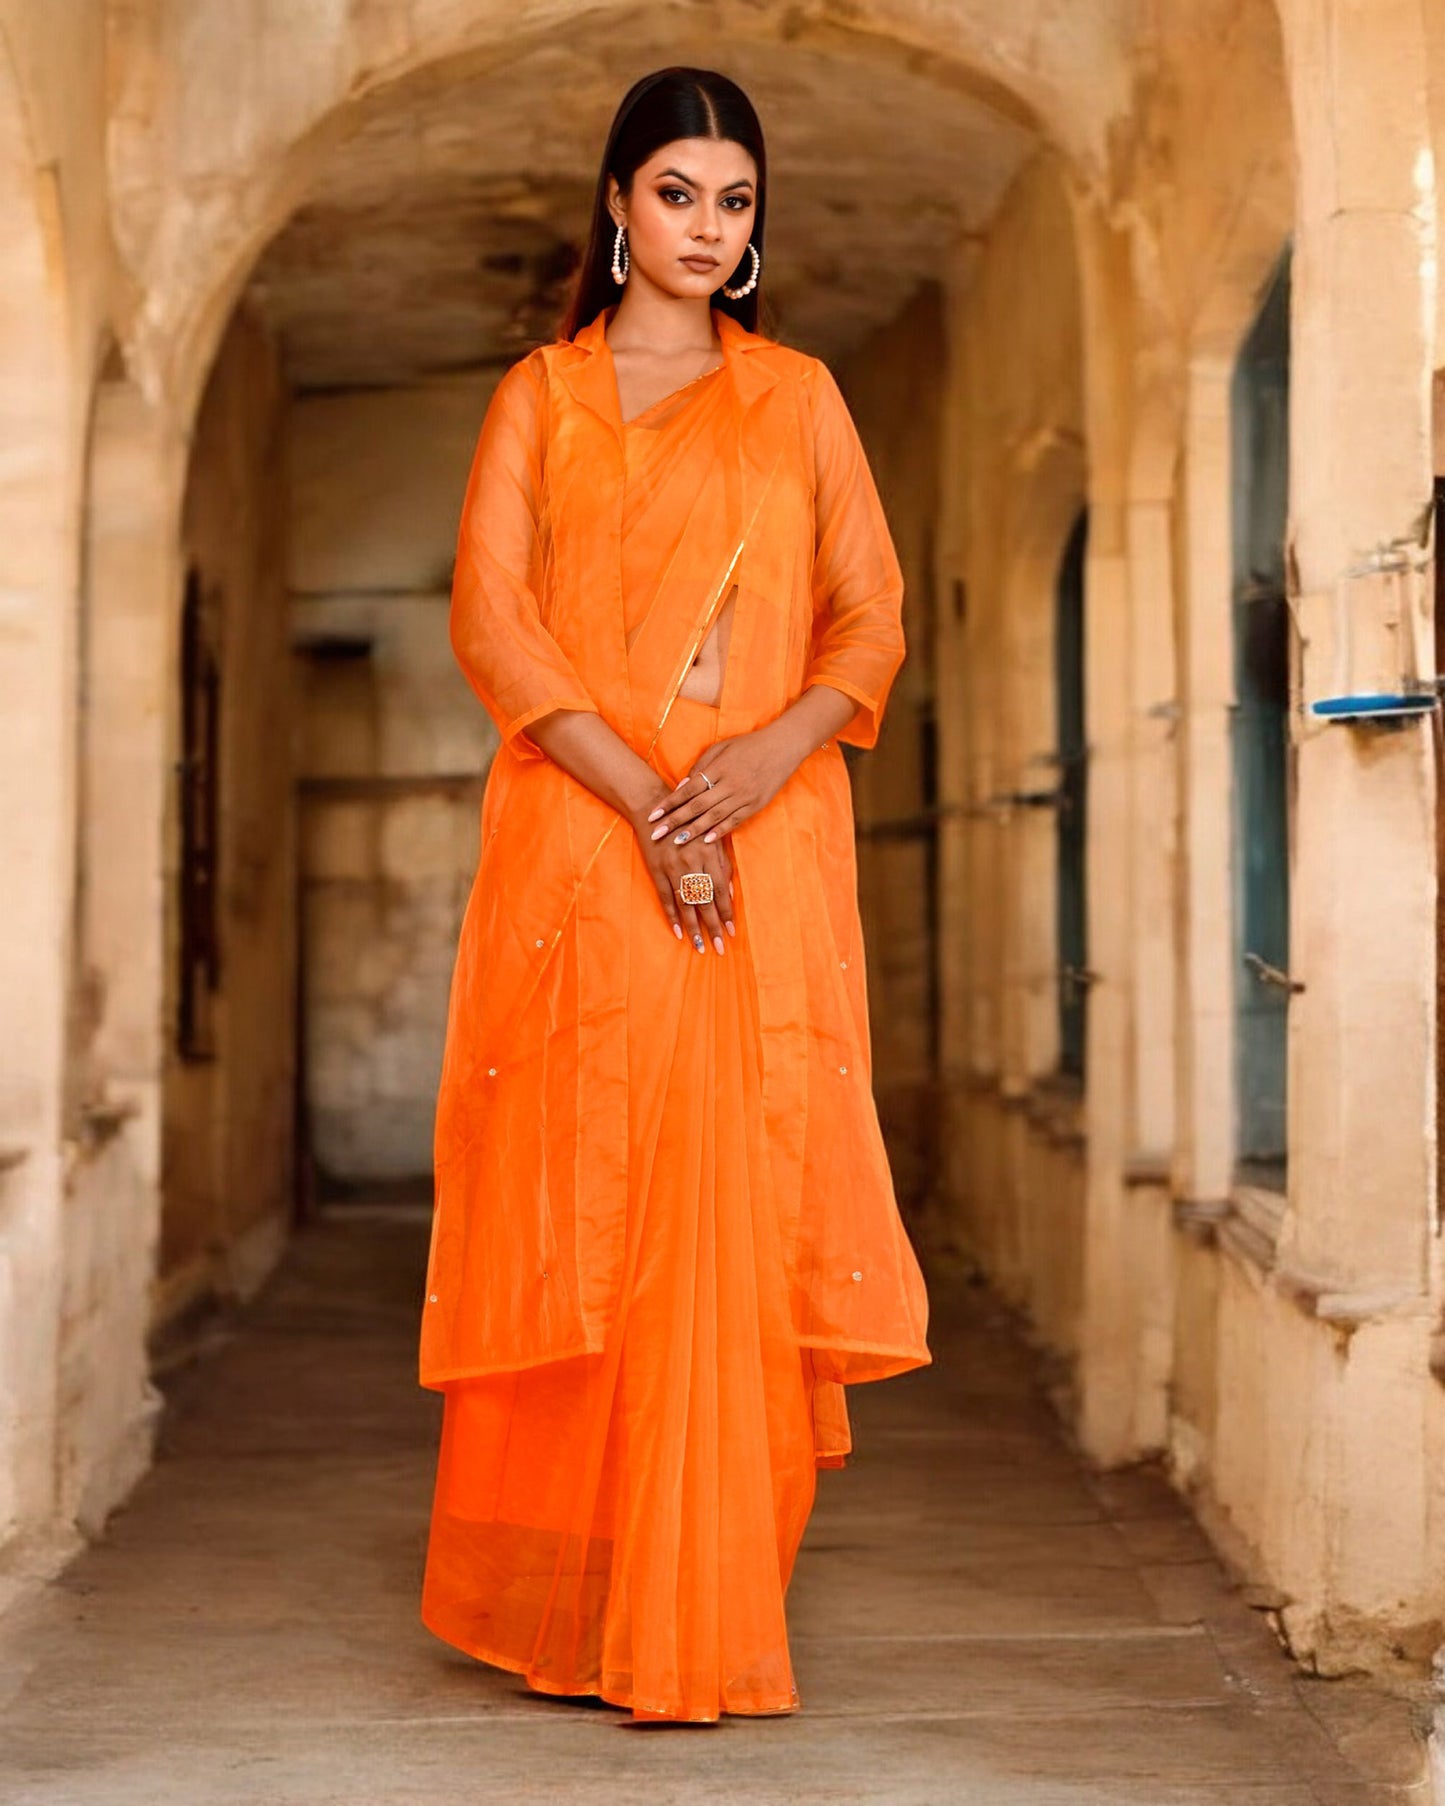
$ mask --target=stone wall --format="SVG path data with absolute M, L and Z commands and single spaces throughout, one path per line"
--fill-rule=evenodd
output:
M 940 611 L 937 665 L 947 809 L 939 957 L 945 974 L 948 1227 L 1071 1364 L 1080 1440 L 1104 1464 L 1161 1456 L 1234 1566 L 1272 1601 L 1281 1633 L 1302 1657 L 1328 1671 L 1429 1654 L 1445 1618 L 1441 1555 L 1444 1391 L 1428 1364 L 1440 1307 L 1433 1057 L 1433 776 L 1420 732 L 1323 727 L 1302 706 L 1329 686 L 1391 687 L 1430 668 L 1420 635 L 1428 478 L 1422 467 L 1428 361 L 1418 336 L 1435 311 L 1425 75 L 1416 13 L 1336 23 L 1354 48 L 1348 60 L 1309 9 L 1251 6 L 1198 6 L 1139 67 L 1133 117 L 1113 141 L 1115 187 L 1091 196 L 1063 166 L 1042 158 L 1016 181 L 984 244 L 963 256 L 950 312 L 940 591 L 961 580 L 959 621 Z M 1289 599 L 1293 615 L 1292 965 L 1289 1190 L 1267 1198 L 1235 1175 L 1230 717 L 1233 710 L 1229 376 L 1290 229 L 1297 235 L 1291 382 Z M 1091 525 L 1086 575 L 1089 985 L 1086 1087 L 1075 1099 L 1056 1081 L 1053 822 L 1009 800 L 1037 786 L 1051 748 L 1049 609 L 1059 550 L 1085 496 Z M 1407 65 L 1388 132 L 1360 126 Z M 1389 326 L 1372 256 L 1391 269 Z
M 451 654 L 447 620 L 451 566 L 466 475 L 493 380 L 468 377 L 422 385 L 301 397 L 293 412 L 290 570 L 292 630 L 305 672 L 301 769 L 303 977 L 308 1135 L 320 1182 L 363 1184 L 427 1180 L 451 966 L 476 860 L 481 788 L 497 735 Z
M 1056 782 L 1053 621 L 1059 566 L 1085 494 L 1079 255 L 1063 173 L 1056 160 L 1041 156 L 1018 177 L 985 244 L 961 259 L 953 274 L 939 544 L 940 598 L 936 630 L 942 828 L 938 950 L 945 1003 L 941 1066 L 946 1218 L 952 1234 L 1015 1301 L 1031 1310 L 1041 1336 L 1062 1351 L 1076 1347 L 1082 1262 L 1081 1097 L 1054 1079 L 1057 1063 L 1054 812 L 1011 803 L 1011 796 L 1047 790 Z
M 75 1497 L 98 1473 L 107 1504 L 131 1483 L 146 1459 L 140 1362 L 131 1354 L 107 1408 L 95 1405 L 74 1434 L 81 1470 L 75 1486 L 62 1448 L 64 1399 L 58 1383 L 67 1310 L 66 1245 L 71 1169 L 77 1152 L 65 1110 L 73 974 L 78 713 L 76 653 L 87 435 L 93 373 L 104 336 L 110 283 L 104 113 L 105 22 L 97 9 L 44 10 L 6 0 L 0 10 L 0 546 L 0 847 L 7 883 L 0 957 L 0 1412 L 0 1545 L 8 1554 L 0 1580 L 49 1563 L 74 1534 Z

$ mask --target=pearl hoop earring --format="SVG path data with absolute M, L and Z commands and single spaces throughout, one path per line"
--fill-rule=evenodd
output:
M 722 293 L 730 299 L 739 299 L 751 292 L 756 286 L 760 270 L 760 255 L 750 240 L 747 247 L 752 259 L 752 269 L 748 280 L 738 288 L 723 286 Z
M 630 252 L 626 243 L 624 227 L 620 224 L 616 228 L 611 268 L 614 281 L 620 286 L 624 284 L 630 265 Z

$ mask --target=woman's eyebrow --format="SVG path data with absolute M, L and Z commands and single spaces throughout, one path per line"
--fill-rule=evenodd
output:
M 658 174 L 676 176 L 693 187 L 703 186 L 693 178 L 674 168 L 666 168 Z M 726 192 L 732 189 L 752 186 L 752 180 L 748 178 L 740 178 L 723 186 L 720 192 Z

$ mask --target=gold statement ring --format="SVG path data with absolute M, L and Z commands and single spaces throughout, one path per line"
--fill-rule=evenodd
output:
M 693 905 L 713 903 L 714 898 L 714 888 L 712 876 L 706 872 L 689 872 L 680 875 L 678 894 L 683 903 Z

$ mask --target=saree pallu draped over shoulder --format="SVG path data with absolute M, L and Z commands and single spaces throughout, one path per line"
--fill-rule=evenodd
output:
M 903 652 L 902 573 L 847 405 L 825 365 L 714 312 L 724 363 L 625 423 L 605 330 L 610 309 L 569 341 L 541 347 L 505 372 L 484 417 L 463 506 L 451 614 L 454 652 L 502 737 L 483 795 L 480 856 L 454 965 L 435 1129 L 435 1208 L 421 1339 L 421 1382 L 448 1394 L 422 1614 L 437 1633 L 551 1692 L 596 1692 L 645 1716 L 696 1718 L 793 1707 L 780 1600 L 811 1503 L 814 1468 L 840 1463 L 849 1445 L 843 1387 L 927 1362 L 925 1287 L 898 1212 L 875 1106 L 849 780 L 839 741 L 872 747 Z M 555 708 L 594 710 L 671 785 L 708 744 L 767 724 L 816 681 L 841 689 L 859 705 L 842 733 L 807 756 L 767 806 L 729 835 L 738 935 L 721 959 L 675 940 L 628 821 L 540 751 L 527 726 Z M 712 706 L 681 692 L 688 669 L 728 603 L 731 610 L 721 692 Z

